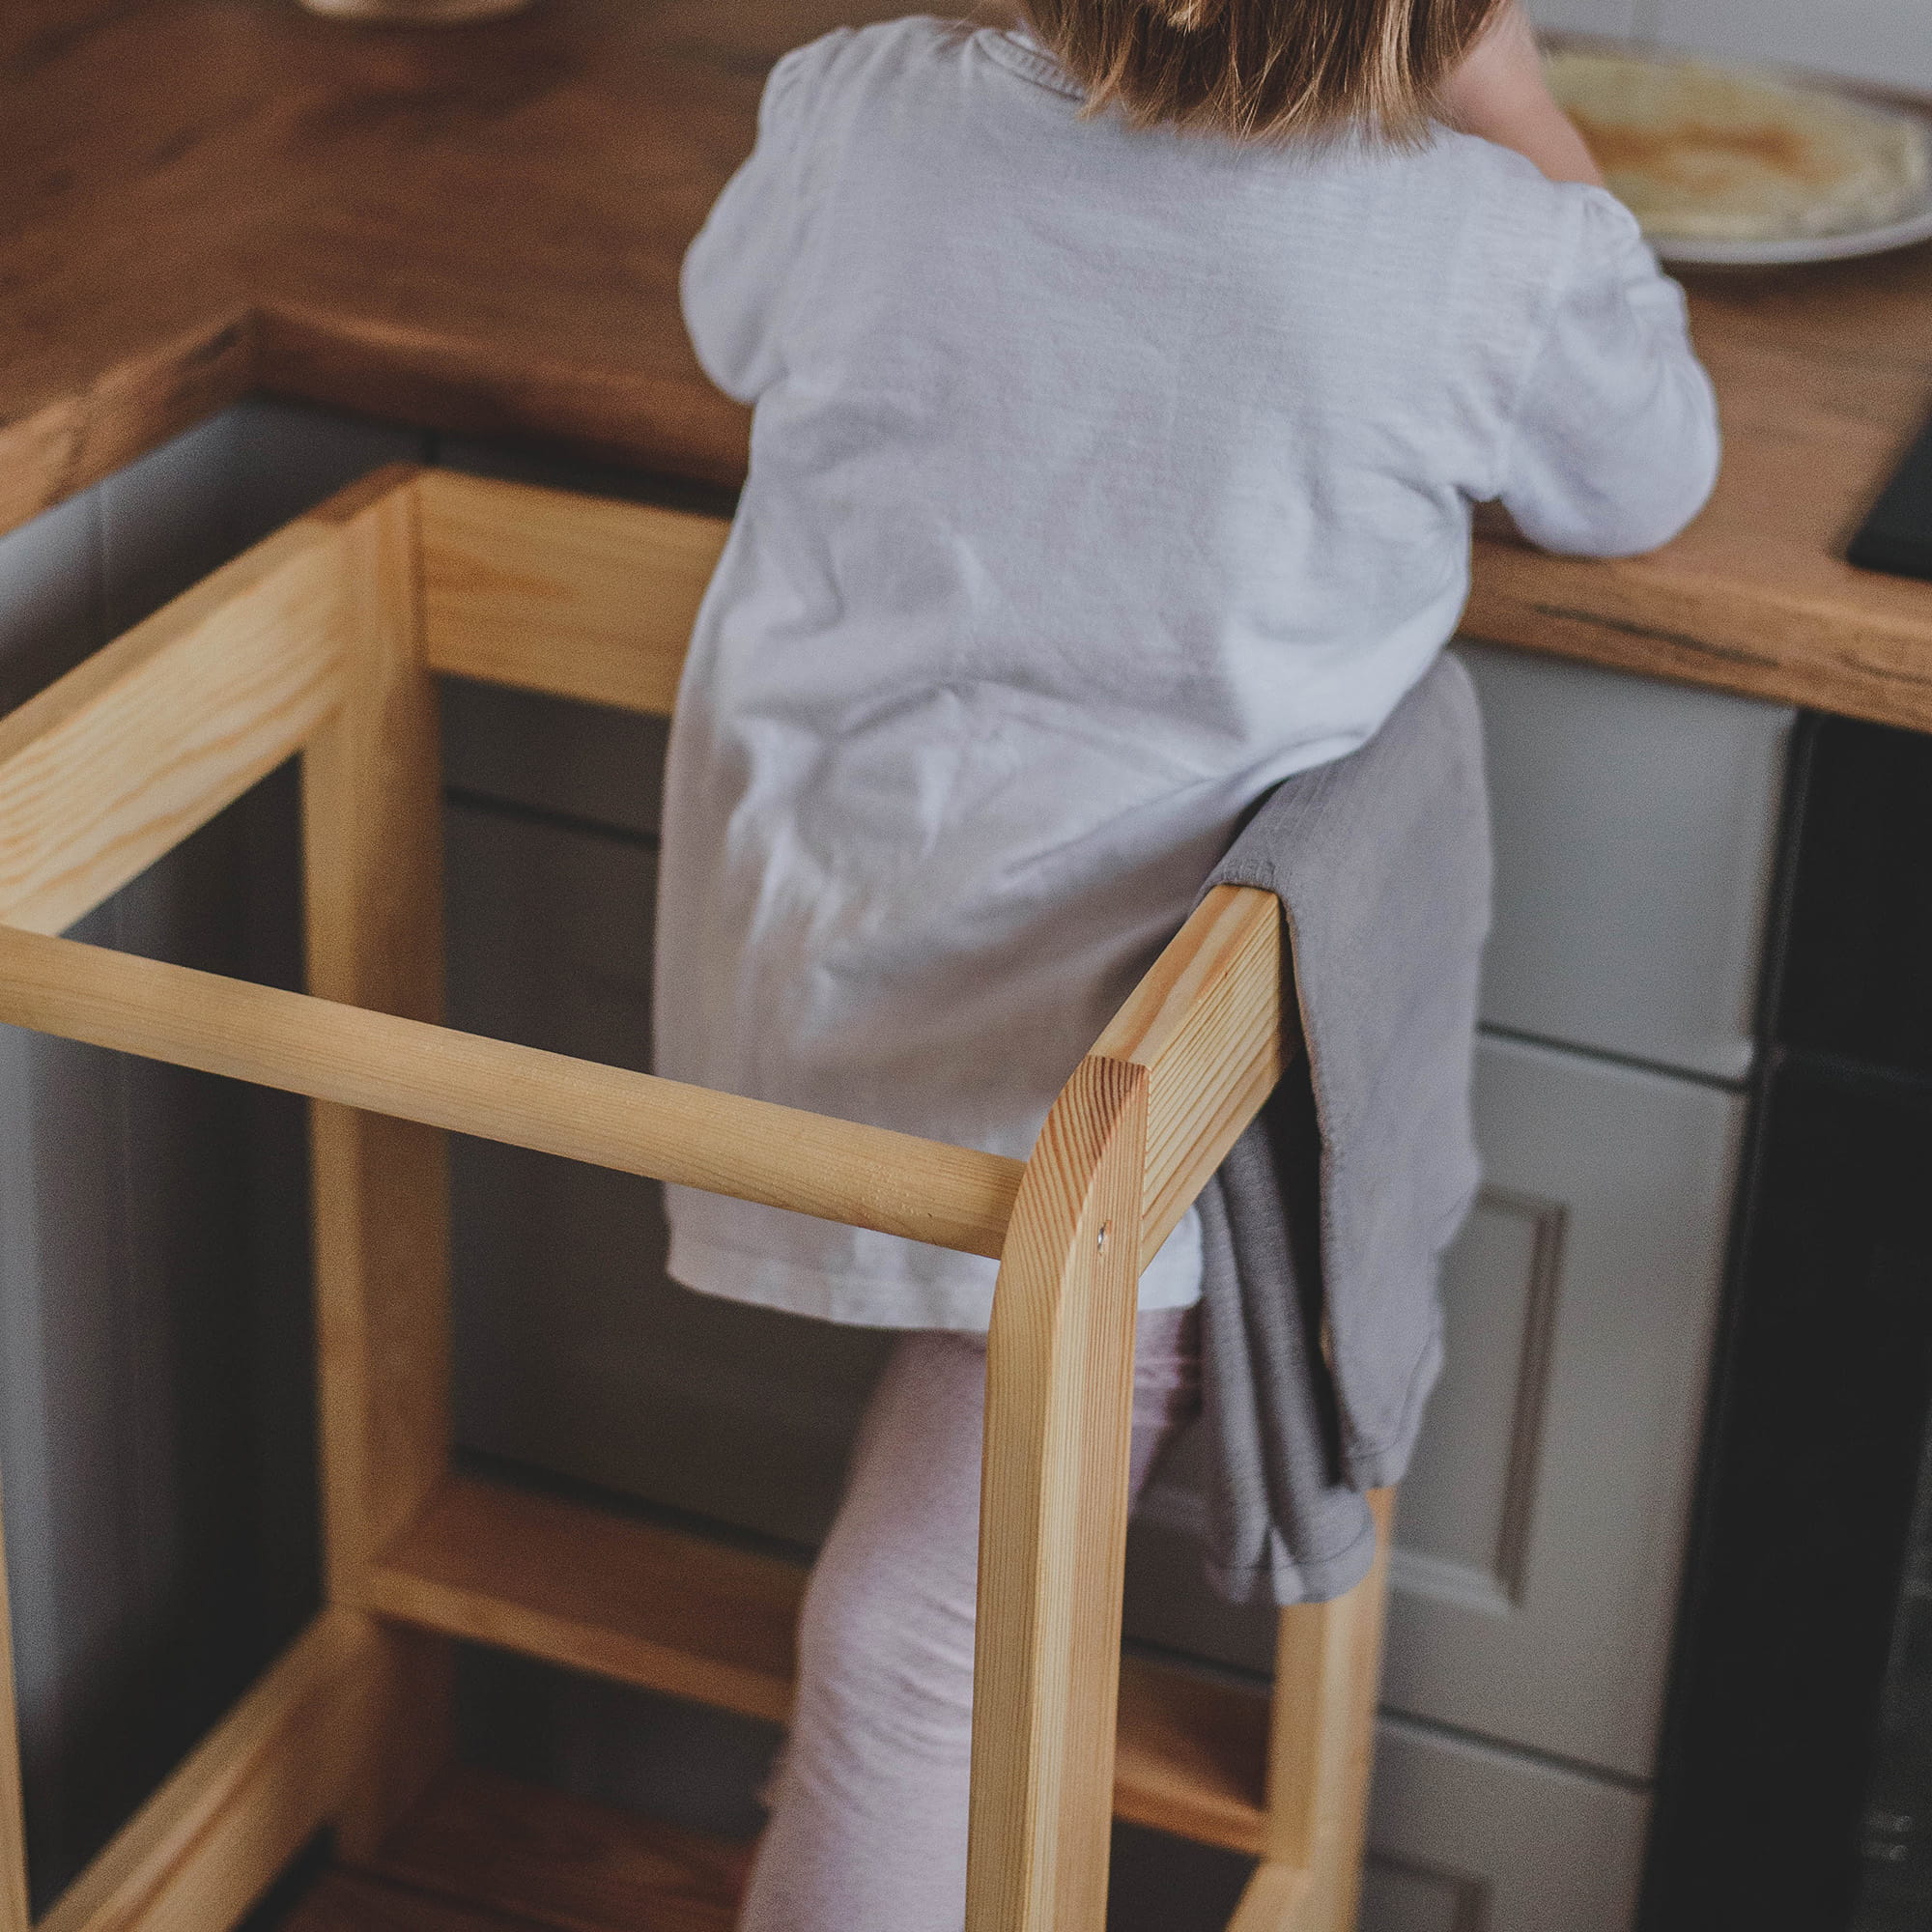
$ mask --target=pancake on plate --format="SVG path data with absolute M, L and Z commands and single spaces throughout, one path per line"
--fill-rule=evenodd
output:
M 1932 129 L 1918 119 L 1765 74 L 1690 60 L 1653 60 L 1595 52 L 1558 51 L 1548 60 L 1551 89 L 1577 124 L 1615 192 L 1653 238 L 1742 242 L 1836 235 L 1874 229 L 1913 216 L 1932 199 Z

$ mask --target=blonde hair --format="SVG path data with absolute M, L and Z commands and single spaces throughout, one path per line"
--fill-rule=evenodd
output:
M 1413 139 L 1424 128 L 1435 93 L 1488 27 L 1506 0 L 1022 0 L 1034 34 L 1086 91 L 1090 112 L 1118 107 L 1137 126 L 1168 125 L 1256 140 L 1362 128 L 1394 140 Z

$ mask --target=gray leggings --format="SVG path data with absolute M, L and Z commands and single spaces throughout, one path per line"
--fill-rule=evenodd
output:
M 799 1690 L 789 1740 L 772 1784 L 772 1817 L 755 1858 L 738 1932 L 957 1932 L 963 1926 L 980 1477 L 985 1353 L 984 1339 L 946 1332 L 914 1332 L 898 1342 L 874 1394 L 859 1437 L 844 1501 L 810 1580 L 801 1622 Z M 1136 1496 L 1159 1449 L 1199 1407 L 1198 1323 L 1194 1311 L 1155 1311 L 1139 1320 L 1133 1432 L 1133 1484 Z

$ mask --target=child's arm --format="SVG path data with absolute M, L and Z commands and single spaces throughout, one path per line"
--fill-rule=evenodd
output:
M 1689 339 L 1684 294 L 1662 271 L 1630 213 L 1603 192 L 1584 192 L 1566 205 L 1577 229 L 1555 263 L 1548 321 L 1524 376 L 1493 491 L 1526 537 L 1544 548 L 1572 554 L 1619 555 L 1648 551 L 1674 537 L 1704 504 L 1716 481 L 1720 446 L 1715 396 Z
M 812 94 L 828 64 L 851 37 L 851 29 L 840 29 L 784 56 L 773 70 L 761 98 L 755 148 L 724 189 L 685 257 L 680 276 L 686 328 L 702 368 L 716 385 L 738 402 L 753 403 L 778 373 L 777 327 L 780 296 L 796 252 L 803 213 L 804 128 Z
M 1522 154 L 1553 181 L 1604 185 L 1604 177 L 1577 128 L 1548 90 L 1531 26 L 1517 0 L 1508 0 L 1480 42 L 1441 90 L 1439 104 L 1445 119 L 1456 128 Z

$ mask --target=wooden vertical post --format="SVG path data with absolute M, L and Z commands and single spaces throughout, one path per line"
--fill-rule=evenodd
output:
M 1384 1490 L 1370 1497 L 1378 1537 L 1372 1574 L 1348 1596 L 1332 1603 L 1289 1606 L 1280 1612 L 1270 1739 L 1264 1859 L 1229 1932 L 1355 1932 L 1364 1858 L 1395 1493 Z
M 305 749 L 304 838 L 310 990 L 322 997 L 433 1023 L 442 1016 L 440 770 L 435 691 L 421 652 L 419 560 L 412 471 L 383 471 L 316 513 L 344 526 L 343 702 Z M 327 1585 L 333 1601 L 362 1604 L 373 1559 L 415 1517 L 445 1474 L 448 1455 L 448 1189 L 445 1137 L 434 1128 L 320 1102 L 312 1108 L 319 1374 Z M 384 1626 L 378 1668 L 387 1708 L 377 1731 L 376 1760 L 351 1794 L 337 1831 L 347 1855 L 365 1858 L 450 1754 L 449 1645 L 440 1640 Z
M 989 1341 L 974 1710 L 967 1932 L 1100 1932 L 1105 1915 L 1129 1463 L 1134 1339 L 1146 1146 L 1147 1070 L 1098 1056 L 1085 1061 L 1055 1105 L 1025 1172 L 1003 1257 Z

